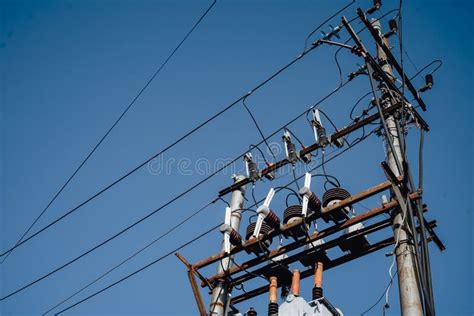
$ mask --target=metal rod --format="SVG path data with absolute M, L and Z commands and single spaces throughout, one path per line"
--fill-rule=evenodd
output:
M 200 316 L 207 316 L 206 310 L 200 293 L 199 288 L 195 279 L 194 275 L 194 271 L 191 264 L 179 253 L 178 252 L 174 254 L 183 262 L 183 263 L 188 269 L 187 275 L 197 304 Z

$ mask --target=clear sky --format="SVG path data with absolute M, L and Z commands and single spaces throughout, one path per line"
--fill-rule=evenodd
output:
M 211 1 L 2 1 L 0 5 L 1 19 L 0 47 L 1 83 L 1 250 L 11 246 L 35 217 L 207 7 Z M 301 52 L 306 35 L 326 17 L 346 3 L 342 1 L 218 1 L 214 8 L 33 230 L 39 229 L 123 174 L 250 89 Z M 434 76 L 434 88 L 423 95 L 429 110 L 422 114 L 432 128 L 426 136 L 424 155 L 425 179 L 424 201 L 430 206 L 426 218 L 438 220 L 438 233 L 448 248 L 443 254 L 430 244 L 435 297 L 438 315 L 472 315 L 473 217 L 472 176 L 472 1 L 435 1 L 404 2 L 403 26 L 404 44 L 412 62 L 404 58 L 407 72 L 411 74 L 433 60 L 442 58 L 443 66 Z M 146 166 L 65 220 L 18 249 L 1 266 L 0 292 L 2 296 L 76 256 L 167 201 L 203 178 L 203 162 L 235 157 L 261 139 L 248 115 L 240 104 L 165 154 L 162 163 L 169 162 L 169 171 L 150 172 Z M 218 191 L 231 183 L 231 170 L 220 174 L 127 233 L 60 272 L 1 303 L 1 315 L 38 315 L 118 262 L 215 197 Z M 173 256 L 68 312 L 72 315 L 195 315 L 197 310 L 183 265 Z M 247 100 L 266 135 L 271 133 L 336 87 L 339 82 L 333 47 L 320 47 Z M 326 272 L 324 282 L 326 296 L 347 315 L 358 315 L 376 301 L 387 285 L 391 257 L 386 257 L 389 248 Z M 364 143 L 327 165 L 327 172 L 337 177 L 343 186 L 354 194 L 385 180 L 379 164 L 384 158 L 383 139 L 373 136 Z M 158 257 L 223 220 L 224 203 L 216 203 L 185 225 L 71 301 L 85 296 Z M 350 124 L 349 111 L 356 100 L 370 89 L 367 77 L 360 77 L 340 93 L 321 105 L 339 127 Z M 219 251 L 222 235 L 216 231 L 181 252 L 193 262 Z M 307 121 L 303 118 L 289 126 L 306 145 L 314 142 Z M 416 175 L 419 132 L 412 127 L 408 141 L 409 156 Z M 360 59 L 342 51 L 340 55 L 343 76 L 357 69 Z M 264 315 L 267 303 L 265 297 L 238 305 L 243 312 L 253 305 Z M 397 288 L 395 284 L 390 293 L 389 315 L 399 315 Z M 271 185 L 260 181 L 254 190 L 258 198 L 263 197 Z M 367 8 L 372 1 L 359 1 L 344 14 L 354 17 L 356 5 Z M 396 8 L 399 1 L 383 1 L 382 13 Z M 320 196 L 324 191 L 321 178 L 314 178 L 314 189 Z M 284 205 L 284 195 L 277 196 L 273 203 L 280 212 Z M 274 185 L 289 182 L 293 177 L 282 174 Z M 303 287 L 303 296 L 311 297 L 308 279 Z M 177 168 L 177 162 L 184 157 L 191 165 Z M 373 48 L 368 34 L 362 34 L 364 43 Z M 424 73 L 413 81 L 420 87 L 423 83 Z M 371 314 L 382 314 L 380 303 Z M 373 207 L 379 202 L 375 199 L 365 203 Z M 270 141 L 281 142 L 279 133 Z M 234 170 L 242 170 L 240 159 Z M 379 236 L 389 236 L 392 231 L 387 230 Z M 209 297 L 202 290 L 207 306 Z M 212 275 L 215 266 L 205 272 Z M 356 212 L 364 212 L 359 204 Z

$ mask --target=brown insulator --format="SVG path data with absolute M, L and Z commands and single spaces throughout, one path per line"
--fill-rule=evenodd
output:
M 323 297 L 322 281 L 323 267 L 323 263 L 321 262 L 316 262 L 315 264 L 314 277 L 314 285 L 312 291 L 312 299 L 315 300 L 320 298 Z
M 318 262 L 315 264 L 314 279 L 314 286 L 322 288 L 322 282 L 323 268 L 323 264 L 322 262 Z
M 280 227 L 280 220 L 278 216 L 271 210 L 270 211 L 266 217 L 265 216 L 265 220 L 271 227 L 275 229 L 279 229 Z
M 291 219 L 296 217 L 297 218 L 301 218 L 302 216 L 302 206 L 300 205 L 292 205 L 285 209 L 284 214 L 283 220 L 284 224 L 288 224 Z
M 312 192 L 308 200 L 308 205 L 309 209 L 313 212 L 320 213 L 321 209 L 321 202 L 319 198 Z
M 291 288 L 291 293 L 295 296 L 299 296 L 300 292 L 300 272 L 298 269 L 294 269 L 293 272 Z
M 270 276 L 269 294 L 269 302 L 272 303 L 277 303 L 277 277 L 273 277 L 275 276 L 271 277 Z
M 229 239 L 231 244 L 235 246 L 241 246 L 242 244 L 242 238 L 240 234 L 234 229 L 232 229 L 229 234 Z

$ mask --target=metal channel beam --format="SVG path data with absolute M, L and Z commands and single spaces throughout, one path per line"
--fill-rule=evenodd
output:
M 391 187 L 391 181 L 385 181 L 385 182 L 354 195 L 330 207 L 322 209 L 325 215 L 335 211 L 379 193 Z M 235 254 L 246 249 L 250 249 L 253 245 L 271 238 L 276 235 L 291 229 L 303 223 L 303 220 L 296 220 L 295 222 L 285 225 L 281 231 L 271 230 L 269 233 L 257 238 L 246 241 L 242 247 L 236 247 L 232 249 L 230 255 Z M 202 260 L 194 264 L 193 269 L 197 270 L 216 262 L 229 255 L 224 252 L 220 252 Z M 314 220 L 318 215 L 313 213 L 308 216 L 308 221 Z M 417 192 L 412 194 L 417 194 L 414 198 L 420 197 Z
M 274 250 L 269 253 L 265 256 L 260 256 L 243 263 L 241 265 L 232 267 L 224 273 L 217 274 L 210 277 L 207 281 L 211 284 L 214 282 L 227 276 L 231 276 L 237 273 L 248 269 L 268 260 L 276 257 L 298 248 L 301 246 L 314 242 L 320 239 L 325 238 L 331 235 L 347 228 L 353 225 L 387 212 L 388 212 L 400 204 L 395 200 L 373 209 L 367 212 L 350 219 L 341 224 L 332 226 L 321 231 L 312 234 L 309 239 L 304 239 L 298 240 L 292 243 Z M 415 199 L 419 198 L 419 193 L 412 193 L 410 196 L 411 199 Z M 206 282 L 201 282 L 202 287 L 206 286 Z
M 332 260 L 325 265 L 325 271 L 335 267 L 353 260 L 364 256 L 389 246 L 394 244 L 394 238 L 393 236 L 373 244 L 368 248 L 364 251 L 359 253 L 351 253 Z M 231 304 L 234 305 L 242 302 L 265 293 L 268 291 L 268 285 L 267 285 L 248 291 L 241 295 L 235 297 L 231 300 Z M 314 269 L 311 268 L 301 272 L 300 277 L 302 279 L 312 276 L 314 273 Z M 436 221 L 432 221 L 428 223 L 431 228 L 436 227 Z M 429 241 L 432 241 L 432 235 L 429 239 Z

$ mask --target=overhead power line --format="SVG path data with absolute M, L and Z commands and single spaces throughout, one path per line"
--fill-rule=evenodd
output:
M 240 154 L 230 161 L 203 179 L 193 185 L 184 191 L 176 195 L 170 200 L 160 206 L 133 223 L 124 228 L 76 257 L 38 278 L 0 298 L 0 302 L 18 293 L 43 280 L 55 273 L 63 269 L 82 258 L 103 246 L 131 229 L 149 218 L 187 194 L 195 189 L 241 158 L 247 151 Z M 304 110 L 304 111 L 276 130 L 257 144 L 256 146 L 261 145 L 263 142 L 272 137 L 285 128 L 286 126 L 291 124 L 308 112 L 308 110 Z M 321 99 L 311 106 L 309 110 L 317 106 L 342 89 L 348 82 L 339 86 Z M 279 70 L 280 73 L 285 67 L 287 68 L 291 63 Z M 242 99 L 251 93 L 251 91 L 242 98 Z M 291 62 L 293 63 L 298 59 L 295 59 Z M 233 103 L 234 104 L 238 104 L 238 101 Z M 272 77 L 276 77 L 275 73 Z M 263 83 L 258 86 L 263 86 Z M 268 78 L 266 82 L 270 80 Z M 296 58 L 301 58 L 301 56 Z M 253 91 L 257 89 L 256 87 Z
M 34 220 L 25 231 L 15 244 L 15 247 L 0 256 L 5 256 L 0 263 L 3 263 L 14 249 L 22 242 L 25 237 L 44 214 L 68 185 L 85 164 L 103 142 L 131 108 L 143 93 L 171 59 L 192 33 L 198 26 L 216 3 L 217 0 L 214 0 L 204 13 L 200 17 L 179 43 L 158 68 L 126 107 L 119 117 L 115 121 L 112 125 L 86 156 L 79 165 L 44 208 L 41 212 Z
M 196 216 L 206 209 L 211 205 L 215 203 L 219 199 L 217 199 L 208 203 L 175 225 L 152 241 L 136 251 L 131 255 L 114 266 L 75 292 L 59 302 L 42 314 L 45 315 L 62 304 L 66 302 L 70 299 L 83 291 L 114 271 L 118 268 L 131 260 L 150 247 L 158 242 L 163 238 L 170 234 L 177 229 Z
M 222 167 L 202 180 L 176 196 L 172 199 L 146 215 L 137 221 L 126 227 L 117 233 L 96 245 L 78 256 L 55 269 L 1 298 L 0 301 L 8 298 L 18 293 L 35 284 L 70 265 L 85 256 L 106 244 L 147 219 L 186 194 L 190 192 L 214 176 L 239 159 L 246 152 L 244 152 Z M 257 146 L 261 144 L 278 133 L 280 131 L 288 126 L 312 109 L 319 105 L 341 89 L 351 81 L 347 81 L 344 83 L 339 85 L 332 91 L 310 107 L 309 110 L 304 111 L 276 130 L 257 144 Z M 278 74 L 302 57 L 303 53 L 265 81 L 242 97 L 242 101 L 246 97 L 250 95 L 255 91 L 273 78 Z M 234 104 L 238 102 L 237 100 Z
M 242 100 L 261 88 L 265 85 L 305 56 L 318 46 L 312 46 L 304 52 L 299 55 L 277 71 L 254 87 L 253 89 L 241 96 L 236 100 L 231 103 L 224 108 L 193 128 L 182 136 L 152 156 L 105 187 L 75 207 L 71 209 L 64 214 L 37 231 L 14 246 L 6 250 L 0 254 L 1 258 L 13 250 L 24 244 L 30 240 L 51 227 L 79 209 L 117 184 L 140 169 L 154 159 L 174 147 L 194 133 L 208 124 L 229 110 L 242 101 Z
M 197 237 L 192 239 L 174 250 L 159 258 L 147 264 L 141 268 L 133 272 L 103 288 L 97 291 L 83 299 L 63 309 L 54 315 L 59 315 L 77 306 L 102 293 L 144 270 L 176 252 L 177 251 L 194 242 L 205 235 L 211 232 L 217 228 L 222 224 L 220 223 Z M 334 150 L 335 154 L 324 162 L 310 169 L 310 173 L 323 165 L 336 158 L 354 147 L 358 144 L 362 142 L 366 139 L 373 134 L 373 130 L 372 132 L 368 134 L 353 144 L 349 145 L 348 147 L 343 150 L 339 151 L 339 149 Z M 276 192 L 284 189 L 302 178 L 306 175 L 303 175 L 296 178 L 285 185 L 277 189 Z M 248 208 L 251 208 L 262 202 L 265 199 L 262 199 Z
M 139 269 L 102 289 L 74 304 L 66 308 L 55 314 L 58 315 L 78 305 L 107 290 L 137 274 L 147 269 L 157 263 L 165 259 L 178 251 L 195 242 L 213 231 L 218 228 L 222 224 L 219 224 L 209 229 L 203 233 L 187 242 L 172 250 L 164 255 L 142 267 Z

